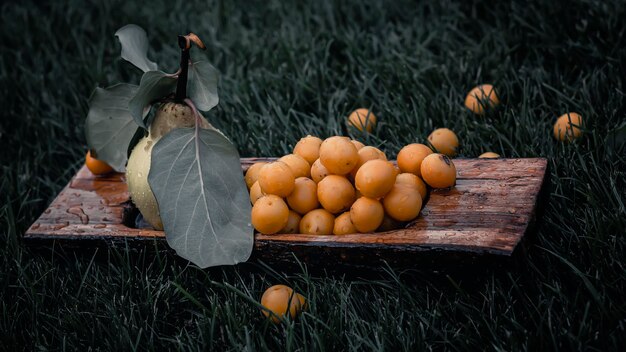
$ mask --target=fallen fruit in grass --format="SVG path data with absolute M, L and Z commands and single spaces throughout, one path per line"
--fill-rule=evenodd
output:
M 331 235 L 333 232 L 335 218 L 333 214 L 324 209 L 316 209 L 311 211 L 303 216 L 300 222 L 300 233 L 304 234 L 317 235 Z
M 95 175 L 102 175 L 110 173 L 115 170 L 109 165 L 107 163 L 92 157 L 91 155 L 91 151 L 88 151 L 86 155 L 85 164 L 90 171 Z
M 250 200 L 252 204 L 253 206 L 257 200 L 263 196 L 264 196 L 264 193 L 262 192 L 258 181 L 256 181 L 252 186 L 249 191 L 250 195 Z
M 359 168 L 355 178 L 355 185 L 362 195 L 371 198 L 378 198 L 382 197 L 391 190 L 395 182 L 396 176 L 396 171 L 393 165 L 388 161 L 376 159 L 368 161 Z
M 320 138 L 313 136 L 309 135 L 300 139 L 294 148 L 293 153 L 302 156 L 311 166 L 319 157 L 319 151 L 322 141 Z
M 456 181 L 456 169 L 454 164 L 448 156 L 439 153 L 435 154 L 431 154 L 424 159 L 421 166 L 422 179 L 430 186 L 434 188 L 446 188 L 454 186 Z
M 499 158 L 500 156 L 499 154 L 492 152 L 486 152 L 482 154 L 477 158 Z
M 259 174 L 260 170 L 263 166 L 267 164 L 267 162 L 257 162 L 250 166 L 247 171 L 245 175 L 245 181 L 247 185 L 247 186 L 250 190 L 251 188 L 258 179 Z
M 561 115 L 557 120 L 554 125 L 553 129 L 553 133 L 555 138 L 560 141 L 565 141 L 565 142 L 574 140 L 582 135 L 582 131 L 580 128 L 582 125 L 582 117 L 579 113 L 571 112 Z
M 355 167 L 359 159 L 357 149 L 348 137 L 334 136 L 335 137 L 330 137 L 323 141 L 320 147 L 320 161 L 325 168 L 332 174 L 339 175 L 346 175 Z
M 289 154 L 282 157 L 277 161 L 283 162 L 289 166 L 292 171 L 295 178 L 302 177 L 310 177 L 310 171 L 311 165 L 302 156 L 295 154 Z
M 300 177 L 295 180 L 295 185 L 294 189 L 286 199 L 289 207 L 300 214 L 305 214 L 314 209 L 319 208 L 319 203 L 317 193 L 317 184 L 309 178 L 304 177 Z
M 333 235 L 341 235 L 357 233 L 358 231 L 354 225 L 351 219 L 349 210 L 336 217 L 334 224 L 333 231 Z
M 385 212 L 394 219 L 400 221 L 409 221 L 415 219 L 419 214 L 422 204 L 422 198 L 417 188 L 410 185 L 400 183 L 396 183 L 389 193 L 384 197 L 383 202 Z
M 261 300 L 261 305 L 267 309 L 262 311 L 263 315 L 271 319 L 275 323 L 280 323 L 281 319 L 285 318 L 288 316 L 294 319 L 305 308 L 306 300 L 304 296 L 296 292 L 291 288 L 285 285 L 274 285 L 267 289 L 263 294 Z M 272 316 L 267 310 L 271 311 L 273 314 Z
M 382 223 L 385 213 L 383 206 L 378 200 L 366 197 L 361 197 L 354 202 L 350 209 L 350 218 L 355 227 L 359 232 L 366 233 L 375 231 Z
M 356 128 L 360 131 L 365 131 L 371 133 L 377 122 L 376 116 L 369 110 L 364 108 L 361 108 L 354 111 L 349 115 L 348 120 L 349 124 Z
M 449 129 L 445 128 L 438 128 L 431 133 L 428 137 L 428 140 L 433 147 L 440 153 L 444 154 L 450 157 L 454 157 L 456 154 L 459 146 L 459 142 L 458 138 L 454 132 Z
M 295 177 L 291 168 L 286 163 L 279 161 L 265 164 L 261 169 L 259 173 L 258 182 L 263 193 L 276 195 L 282 197 L 288 196 L 293 190 L 295 186 Z
M 289 209 L 283 199 L 275 195 L 270 194 L 262 197 L 257 200 L 252 208 L 251 216 L 252 224 L 256 230 L 263 234 L 274 234 L 280 231 L 287 225 L 289 218 Z
M 402 148 L 398 154 L 397 158 L 397 162 L 398 166 L 403 173 L 411 173 L 421 177 L 421 173 L 420 168 L 422 162 L 425 157 L 433 153 L 433 151 L 426 145 L 417 143 L 413 143 L 406 146 Z
M 426 185 L 422 179 L 414 174 L 410 173 L 400 173 L 396 178 L 396 184 L 403 184 L 412 186 L 416 188 L 420 194 L 423 200 L 427 197 L 427 189 Z
M 325 177 L 329 175 L 329 173 L 327 169 L 322 165 L 319 159 L 318 159 L 312 164 L 311 169 L 311 176 L 312 180 L 318 183 Z
M 387 160 L 386 155 L 376 147 L 366 146 L 358 150 L 358 155 L 359 159 L 356 165 L 350 173 L 351 177 L 354 178 L 359 168 L 368 161 L 378 159 L 383 160 Z
M 294 234 L 299 232 L 299 226 L 301 219 L 301 215 L 292 210 L 289 210 L 288 220 L 287 223 L 284 228 L 279 231 L 279 233 L 284 234 Z
M 356 197 L 355 189 L 348 179 L 344 176 L 336 175 L 329 175 L 320 181 L 317 185 L 317 197 L 322 207 L 332 213 L 337 213 L 342 212 L 350 208 Z
M 484 84 L 476 87 L 471 90 L 467 95 L 465 99 L 465 106 L 474 113 L 480 115 L 484 114 L 486 108 L 493 108 L 499 104 L 499 99 L 492 85 L 488 84 Z

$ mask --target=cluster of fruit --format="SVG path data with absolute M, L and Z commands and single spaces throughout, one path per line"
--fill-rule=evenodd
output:
M 323 141 L 318 137 L 308 136 L 301 139 L 294 148 L 293 153 L 286 155 L 274 162 L 259 162 L 251 166 L 244 177 L 250 190 L 250 199 L 252 203 L 252 223 L 256 230 L 264 234 L 287 233 L 296 233 L 320 235 L 340 235 L 392 230 L 417 217 L 427 196 L 427 185 L 436 188 L 447 188 L 453 186 L 456 180 L 456 169 L 450 158 L 444 154 L 435 153 L 424 144 L 409 144 L 399 152 L 397 166 L 390 162 L 382 151 L 372 146 L 366 146 L 358 141 L 335 135 Z M 435 143 L 440 143 L 452 152 L 456 149 L 437 135 L 432 138 Z

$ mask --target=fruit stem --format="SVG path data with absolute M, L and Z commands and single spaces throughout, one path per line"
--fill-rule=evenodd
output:
M 189 54 L 190 47 L 189 40 L 186 36 L 178 35 L 178 43 L 181 50 L 180 69 L 180 73 L 178 77 L 177 86 L 175 96 L 175 102 L 182 103 L 187 97 L 187 91 L 188 69 L 190 57 L 190 52 Z

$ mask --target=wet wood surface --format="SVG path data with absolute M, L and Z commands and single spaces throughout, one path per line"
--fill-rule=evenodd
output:
M 309 263 L 331 263 L 348 262 L 363 266 L 383 260 L 389 262 L 417 263 L 424 259 L 435 261 L 443 255 L 452 260 L 463 254 L 470 257 L 485 256 L 511 256 L 525 235 L 529 233 L 536 219 L 537 207 L 544 193 L 547 182 L 547 160 L 542 158 L 522 159 L 454 159 L 458 174 L 456 186 L 452 190 L 432 190 L 419 218 L 405 228 L 388 232 L 337 236 L 318 236 L 298 234 L 255 235 L 255 246 L 252 259 L 273 263 L 299 260 Z M 40 244 L 57 241 L 86 245 L 91 241 L 110 242 L 146 240 L 164 241 L 164 232 L 148 229 L 137 229 L 124 225 L 123 216 L 128 214 L 129 197 L 123 173 L 104 176 L 95 176 L 83 166 L 24 236 L 24 241 Z M 241 165 L 244 171 L 256 161 L 270 160 L 266 158 L 244 158 Z

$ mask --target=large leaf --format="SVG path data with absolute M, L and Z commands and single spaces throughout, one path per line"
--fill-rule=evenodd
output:
M 211 129 L 189 128 L 174 129 L 158 141 L 154 146 L 148 180 L 157 200 L 168 243 L 182 257 L 203 268 L 221 265 L 231 265 L 247 260 L 251 254 L 253 242 L 253 230 L 251 226 L 251 207 L 241 168 L 237 149 L 220 133 Z
M 145 115 L 149 112 L 149 108 L 153 101 L 164 97 L 175 91 L 177 79 L 176 76 L 159 71 L 149 71 L 144 73 L 141 79 L 139 88 L 135 96 L 129 101 L 129 109 L 136 123 L 143 128 L 147 128 L 144 122 Z
M 119 29 L 115 34 L 118 38 L 122 46 L 121 57 L 131 63 L 144 72 L 157 70 L 158 67 L 156 63 L 148 59 L 147 52 L 149 48 L 149 44 L 146 32 L 140 27 L 133 24 L 129 24 Z
M 88 114 L 85 127 L 86 137 L 89 147 L 95 151 L 98 159 L 105 161 L 117 171 L 124 171 L 127 158 L 127 147 L 137 128 L 128 109 L 129 100 L 138 91 L 138 86 L 127 84 L 118 84 L 107 88 L 96 88 L 90 98 L 89 104 L 90 108 Z
M 211 64 L 206 61 L 200 61 L 189 64 L 188 83 L 188 94 L 191 99 L 199 110 L 208 111 L 214 107 L 219 103 L 217 88 L 219 77 L 219 72 Z

